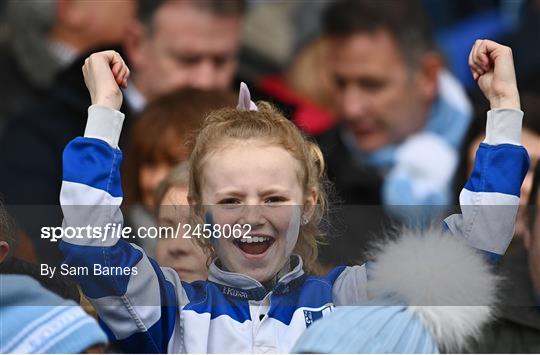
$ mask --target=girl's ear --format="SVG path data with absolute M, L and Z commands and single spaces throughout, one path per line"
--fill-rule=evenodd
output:
M 318 198 L 318 194 L 317 190 L 314 188 L 309 191 L 309 192 L 306 197 L 306 199 L 304 203 L 304 210 L 302 218 L 305 219 L 310 220 L 314 214 L 317 203 Z

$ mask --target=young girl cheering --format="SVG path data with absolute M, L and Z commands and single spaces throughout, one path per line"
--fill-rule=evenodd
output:
M 338 267 L 322 277 L 314 276 L 317 253 L 318 225 L 326 207 L 325 192 L 322 179 L 324 167 L 321 152 L 301 134 L 292 123 L 266 104 L 255 105 L 250 101 L 247 89 L 243 87 L 238 110 L 225 109 L 211 113 L 206 119 L 194 145 L 190 160 L 189 202 L 203 229 L 213 236 L 206 245 L 215 258 L 210 264 L 208 281 L 182 282 L 174 270 L 160 267 L 138 247 L 118 238 L 73 238 L 62 240 L 61 247 L 70 266 L 90 266 L 98 264 L 104 269 L 127 272 L 77 277 L 82 289 L 94 305 L 110 338 L 125 352 L 191 352 L 200 353 L 289 352 L 302 332 L 313 322 L 329 313 L 334 306 L 357 305 L 368 300 L 366 266 Z M 522 117 L 510 49 L 485 40 L 474 44 L 469 60 L 473 75 L 493 108 L 488 114 L 486 139 L 479 149 L 475 169 L 461 195 L 462 214 L 446 218 L 444 229 L 495 260 L 504 253 L 512 236 L 521 183 L 528 166 L 527 153 L 519 143 Z M 60 197 L 64 213 L 64 226 L 105 226 L 111 223 L 122 224 L 120 206 L 122 199 L 119 170 L 122 155 L 117 146 L 124 115 L 118 111 L 122 101 L 121 87 L 127 84 L 129 70 L 116 52 L 107 51 L 91 55 L 82 69 L 92 100 L 85 135 L 70 142 L 64 152 L 63 168 L 64 180 Z M 218 225 L 223 233 L 227 227 L 242 226 L 240 238 L 224 238 L 212 233 Z M 498 208 L 478 208 L 482 205 L 503 205 Z

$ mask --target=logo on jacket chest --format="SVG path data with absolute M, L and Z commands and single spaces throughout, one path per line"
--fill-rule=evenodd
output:
M 248 299 L 248 293 L 242 290 L 236 289 L 237 288 L 228 287 L 224 286 L 222 289 L 222 293 L 225 295 L 242 298 L 247 299 Z
M 311 326 L 315 321 L 326 316 L 331 313 L 334 307 L 334 305 L 330 303 L 325 305 L 319 309 L 311 310 L 303 310 L 304 314 L 304 318 L 306 326 L 307 327 Z

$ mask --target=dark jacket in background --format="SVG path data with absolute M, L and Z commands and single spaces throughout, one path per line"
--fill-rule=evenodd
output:
M 0 85 L 0 96 L 3 100 L 0 100 L 0 135 L 3 133 L 10 120 L 15 118 L 19 114 L 30 107 L 38 104 L 46 95 L 44 89 L 32 84 L 20 68 L 16 59 L 6 44 L 0 45 L 0 77 L 2 80 L 2 85 Z
M 342 126 L 338 125 L 325 133 L 315 137 L 324 155 L 329 179 L 333 186 L 333 191 L 330 196 L 331 206 L 329 219 L 330 225 L 328 232 L 327 244 L 320 247 L 320 260 L 329 266 L 346 264 L 355 265 L 363 261 L 363 254 L 367 249 L 370 243 L 394 223 L 384 210 L 382 205 L 381 194 L 383 180 L 376 170 L 370 167 L 361 165 L 352 155 L 342 140 L 340 133 Z
M 59 197 L 62 180 L 62 153 L 67 143 L 74 138 L 83 135 L 86 124 L 87 110 L 91 103 L 89 94 L 85 86 L 81 68 L 87 55 L 83 55 L 65 70 L 58 75 L 52 87 L 47 93 L 42 103 L 35 107 L 31 107 L 10 122 L 0 141 L 0 192 L 8 209 L 16 219 L 17 224 L 29 237 L 33 242 L 39 262 L 57 266 L 63 259 L 56 243 L 40 238 L 41 228 L 45 226 L 61 226 L 62 215 L 59 205 Z M 128 116 L 127 107 L 122 107 L 123 112 Z M 129 119 L 125 119 L 124 127 L 129 125 Z
M 475 342 L 469 350 L 473 353 L 540 353 L 540 305 L 534 303 L 532 284 L 530 278 L 526 251 L 521 247 L 517 250 L 509 250 L 501 265 L 501 272 L 505 279 L 503 286 L 501 305 L 498 319 L 486 328 L 479 342 Z

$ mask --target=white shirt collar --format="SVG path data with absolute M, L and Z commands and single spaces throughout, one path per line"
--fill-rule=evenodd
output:
M 136 113 L 140 113 L 145 107 L 147 103 L 146 98 L 142 94 L 132 83 L 128 82 L 128 86 L 123 91 L 126 102 L 131 109 Z
M 65 68 L 72 64 L 76 59 L 78 55 L 77 50 L 73 47 L 65 43 L 59 41 L 53 40 L 49 40 L 47 43 L 47 47 L 49 51 L 59 64 L 61 68 Z

